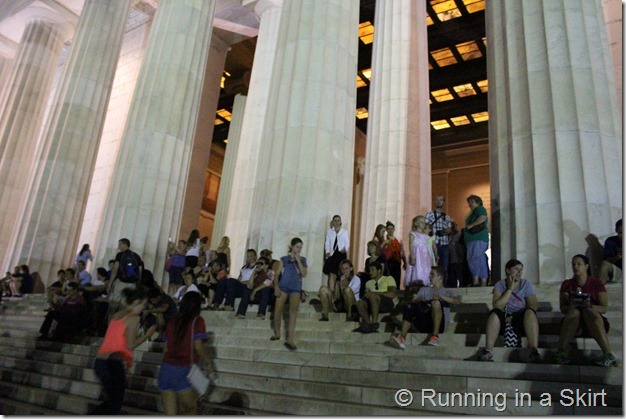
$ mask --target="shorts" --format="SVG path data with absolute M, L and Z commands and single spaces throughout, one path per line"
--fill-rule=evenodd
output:
M 533 311 L 536 315 L 536 311 L 529 307 L 527 307 L 512 314 L 511 325 L 516 334 L 520 337 L 525 336 L 524 321 L 524 316 L 526 311 L 529 310 Z M 500 329 L 499 334 L 504 336 L 505 328 L 505 322 L 506 324 L 505 314 L 502 310 L 498 309 L 492 309 L 489 314 L 493 313 L 497 315 L 500 321 Z
M 162 363 L 159 370 L 157 386 L 160 392 L 167 391 L 181 392 L 192 388 L 192 386 L 188 380 L 187 376 L 191 370 L 191 366 L 177 366 L 165 363 Z
M 409 321 L 419 333 L 433 333 L 432 306 L 429 302 L 419 302 L 415 303 L 410 303 L 405 307 L 403 315 L 403 321 Z M 442 315 L 439 333 L 444 333 L 446 322 L 445 312 L 442 307 Z
M 394 303 L 392 299 L 384 295 L 380 295 L 380 300 L 379 313 L 389 313 L 393 310 L 394 306 Z M 368 311 L 371 311 L 371 303 L 369 299 L 370 298 L 365 298 L 362 300 L 366 302 L 368 307 Z

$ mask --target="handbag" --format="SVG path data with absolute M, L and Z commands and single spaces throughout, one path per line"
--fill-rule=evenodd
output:
M 468 233 L 469 232 L 473 234 L 479 233 L 481 231 L 485 228 L 485 223 L 480 223 L 482 224 L 476 225 L 468 229 Z
M 210 380 L 196 363 L 193 363 L 189 372 L 187 375 L 187 379 L 198 394 L 203 395 L 207 391 L 210 381 Z M 193 362 L 193 338 L 191 340 L 191 359 Z M 195 327 L 196 317 L 193 322 L 191 332 L 193 337 L 193 333 Z

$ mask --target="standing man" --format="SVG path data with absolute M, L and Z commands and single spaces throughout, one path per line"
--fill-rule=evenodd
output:
M 143 264 L 140 256 L 136 253 L 130 250 L 130 242 L 127 238 L 123 238 L 118 241 L 118 251 L 111 272 L 111 280 L 109 286 L 109 309 L 108 318 L 110 319 L 112 315 L 121 309 L 123 305 L 123 296 L 122 291 L 127 288 L 136 288 L 137 284 L 140 282 L 143 268 Z
M 442 195 L 435 195 L 435 210 L 427 213 L 425 217 L 426 223 L 430 225 L 434 236 L 437 249 L 437 254 L 439 258 L 439 265 L 444 267 L 444 283 L 446 287 L 452 287 L 448 280 L 449 245 L 449 235 L 451 231 L 451 218 L 443 210 L 445 199 Z

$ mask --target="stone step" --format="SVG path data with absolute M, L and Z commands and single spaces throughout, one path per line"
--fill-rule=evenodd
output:
M 41 415 L 50 416 L 60 416 L 66 414 L 64 412 L 39 406 L 38 404 L 26 403 L 0 396 L 0 415 L 20 415 L 37 416 Z
M 277 342 L 267 341 L 267 344 L 251 345 L 247 349 L 239 344 L 212 349 L 217 362 L 222 359 L 242 361 L 283 363 L 299 365 L 312 365 L 328 367 L 339 365 L 344 369 L 359 369 L 371 363 L 375 369 L 383 371 L 389 369 L 389 362 L 398 357 L 421 359 L 437 359 L 449 361 L 457 361 L 472 357 L 476 348 L 453 347 L 408 346 L 404 352 L 381 344 L 361 344 L 329 345 L 327 353 L 319 353 L 319 347 L 314 347 L 315 351 L 305 343 L 301 344 L 296 356 Z M 43 362 L 60 363 L 76 367 L 91 368 L 97 347 L 82 345 L 63 345 L 64 352 L 56 352 L 56 347 L 34 349 L 9 346 L 0 346 L 0 353 L 4 357 L 18 358 Z M 134 357 L 136 365 L 132 370 L 141 375 L 156 375 L 155 367 L 161 362 L 162 353 L 147 351 L 149 344 L 145 344 L 136 351 Z M 508 348 L 494 348 L 494 362 L 520 362 L 519 350 Z M 583 356 L 594 358 L 600 355 L 599 350 L 581 352 L 577 361 L 590 363 Z M 548 362 L 552 361 L 554 351 L 541 349 L 540 352 Z M 623 353 L 615 351 L 615 355 L 621 360 Z M 583 377 L 578 377 L 574 382 L 585 382 Z M 574 366 L 558 366 L 562 368 L 579 368 Z M 80 378 L 93 380 L 93 375 L 89 376 Z M 11 367 L 18 364 L 7 364 Z M 328 359 L 335 360 L 330 363 Z

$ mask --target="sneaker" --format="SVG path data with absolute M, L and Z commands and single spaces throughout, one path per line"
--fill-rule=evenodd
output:
M 429 340 L 427 344 L 431 346 L 437 346 L 439 345 L 438 340 L 438 336 L 432 335 Z
M 265 320 L 265 315 L 261 314 L 258 314 L 256 317 L 256 319 L 261 320 Z
M 613 354 L 611 353 L 604 353 L 600 358 L 595 361 L 595 364 L 600 366 L 611 367 L 617 366 L 617 360 Z
M 562 365 L 566 365 L 571 364 L 572 360 L 571 359 L 564 350 L 558 350 L 555 355 L 554 357 L 554 361 L 558 364 Z
M 543 360 L 537 349 L 533 349 L 529 356 L 528 357 L 528 362 L 531 363 L 537 364 L 539 363 L 543 363 Z
M 244 319 L 246 318 L 245 315 L 240 314 L 236 314 L 235 318 L 236 317 L 238 319 Z
M 406 347 L 405 339 L 403 336 L 399 335 L 397 336 L 393 336 L 388 340 L 389 345 L 395 348 L 404 350 Z
M 478 361 L 489 362 L 493 362 L 493 355 L 491 351 L 485 348 L 480 348 L 477 353 L 477 359 Z

